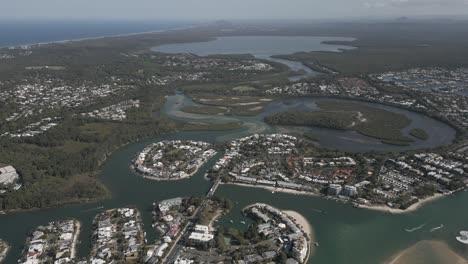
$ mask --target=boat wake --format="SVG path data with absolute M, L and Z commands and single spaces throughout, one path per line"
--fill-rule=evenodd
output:
M 101 206 L 99 207 L 93 208 L 82 211 L 83 212 L 88 212 L 97 210 L 105 208 L 103 207 L 105 206 Z
M 426 224 L 424 224 L 420 225 L 420 226 L 409 229 L 405 229 L 403 230 L 410 233 L 420 229 L 424 227 Z
M 433 232 L 440 229 L 444 227 L 444 226 L 442 223 L 441 225 L 430 229 L 430 232 Z

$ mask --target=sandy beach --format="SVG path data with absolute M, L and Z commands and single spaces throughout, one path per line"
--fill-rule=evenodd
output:
M 420 200 L 416 203 L 412 204 L 411 206 L 404 210 L 401 209 L 391 208 L 385 205 L 380 205 L 372 206 L 374 205 L 367 206 L 363 205 L 359 205 L 358 208 L 361 208 L 370 210 L 374 210 L 383 212 L 387 212 L 393 214 L 405 214 L 410 213 L 415 211 L 421 207 L 425 204 L 432 202 L 441 198 L 445 195 L 438 193 L 434 195 Z
M 210 223 L 208 225 L 210 231 L 214 231 L 217 229 L 214 226 L 215 221 L 221 217 L 223 213 L 222 209 L 221 211 L 220 209 L 212 218 L 210 221 Z
M 432 196 L 420 200 L 416 203 L 411 205 L 411 206 L 404 210 L 401 209 L 391 208 L 385 205 L 358 205 L 357 208 L 372 210 L 394 214 L 405 214 L 410 213 L 415 211 L 424 205 L 439 199 L 445 197 L 445 195 L 437 193 Z M 318 197 L 321 197 L 321 195 L 314 193 L 304 191 L 300 191 L 289 189 L 260 185 L 255 185 L 240 183 L 222 183 L 220 184 L 243 186 L 241 187 L 258 188 L 266 190 L 273 192 L 279 192 L 297 195 L 306 195 Z
M 75 222 L 76 228 L 73 239 L 72 244 L 71 253 L 70 251 L 71 259 L 77 258 L 76 257 L 76 252 L 77 252 L 76 248 L 78 243 L 78 239 L 80 232 L 81 228 L 81 224 L 78 220 L 74 220 Z
M 306 218 L 297 212 L 296 211 L 286 210 L 287 211 L 282 211 L 286 214 L 291 218 L 295 220 L 295 221 L 302 229 L 307 235 L 309 239 L 309 248 L 305 263 L 308 261 L 309 257 L 313 255 L 315 251 L 315 239 L 312 227 L 311 225 Z
M 453 251 L 445 242 L 437 241 L 421 241 L 408 248 L 403 250 L 392 257 L 384 264 L 423 264 L 427 263 L 442 264 L 458 264 L 467 263 L 467 260 Z
M 319 194 L 311 193 L 312 192 L 301 191 L 283 188 L 280 188 L 262 185 L 255 185 L 239 183 L 224 183 L 223 181 L 222 185 L 233 185 L 252 188 L 257 188 L 267 190 L 273 192 L 279 192 L 297 195 L 303 195 L 316 196 L 316 197 L 320 196 Z
M 131 33 L 118 34 L 114 34 L 92 37 L 88 37 L 72 39 L 67 39 L 52 41 L 42 42 L 30 43 L 14 45 L 0 46 L 0 49 L 5 48 L 15 48 L 28 47 L 41 46 L 53 44 L 66 44 L 76 42 L 105 39 L 107 38 L 128 37 L 142 35 L 150 34 L 163 33 L 175 31 L 185 30 L 195 28 L 198 26 L 196 25 L 190 25 L 192 26 L 187 26 L 157 30 L 144 31 Z

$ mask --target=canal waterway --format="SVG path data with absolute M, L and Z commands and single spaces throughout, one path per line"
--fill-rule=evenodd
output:
M 226 185 L 222 185 L 215 195 L 230 198 L 235 205 L 232 211 L 220 220 L 220 224 L 227 227 L 231 226 L 245 228 L 240 222 L 243 219 L 239 211 L 246 205 L 257 202 L 264 202 L 283 209 L 294 210 L 304 215 L 314 227 L 316 238 L 320 245 L 309 263 L 379 263 L 396 252 L 422 239 L 436 239 L 446 241 L 461 254 L 468 254 L 468 249 L 455 242 L 455 235 L 460 230 L 468 228 L 468 210 L 462 210 L 468 200 L 468 192 L 462 192 L 432 203 L 413 213 L 405 215 L 397 215 L 354 208 L 350 206 L 314 197 L 270 192 L 258 189 Z M 79 256 L 83 257 L 89 254 L 92 220 L 95 215 L 104 210 L 113 208 L 133 205 L 141 210 L 149 243 L 153 242 L 157 235 L 151 227 L 151 206 L 154 201 L 180 196 L 203 195 L 209 190 L 210 184 L 204 178 L 204 173 L 215 163 L 214 158 L 200 169 L 192 178 L 179 181 L 159 182 L 143 178 L 135 174 L 129 167 L 132 158 L 148 144 L 163 140 L 184 139 L 199 140 L 217 144 L 257 131 L 257 127 L 246 126 L 236 131 L 212 132 L 183 132 L 130 144 L 113 154 L 103 166 L 100 178 L 112 193 L 112 198 L 96 203 L 75 205 L 59 208 L 9 214 L 0 216 L 0 237 L 11 244 L 12 248 L 5 263 L 15 263 L 19 256 L 28 232 L 37 226 L 45 224 L 50 221 L 71 218 L 75 218 L 82 222 L 82 229 L 78 251 Z M 428 227 L 408 234 L 403 229 L 421 225 L 423 222 Z M 177 101 L 176 97 L 166 100 L 170 103 L 165 106 L 163 113 L 171 116 L 171 112 L 165 112 L 169 109 L 176 109 L 171 103 Z M 444 223 L 444 228 L 432 233 L 428 229 Z M 317 210 L 326 210 L 327 214 L 317 213 Z M 272 129 L 267 127 L 264 132 L 268 132 Z
M 235 137 L 224 136 L 223 140 L 230 140 L 234 138 L 256 133 L 268 133 L 281 132 L 288 133 L 301 131 L 306 132 L 310 132 L 318 137 L 318 144 L 323 147 L 339 149 L 343 151 L 358 152 L 381 151 L 379 152 L 403 151 L 429 148 L 433 148 L 450 145 L 455 138 L 456 132 L 453 128 L 442 122 L 421 114 L 403 109 L 374 103 L 342 99 L 303 97 L 295 97 L 275 100 L 267 104 L 261 114 L 255 116 L 211 115 L 188 113 L 182 111 L 181 109 L 192 106 L 201 107 L 209 107 L 195 102 L 185 95 L 181 93 L 176 94 L 167 98 L 168 103 L 164 106 L 163 111 L 167 116 L 177 120 L 189 122 L 221 123 L 236 122 L 240 121 L 244 123 L 244 128 L 232 135 Z M 302 127 L 270 126 L 264 122 L 264 118 L 272 114 L 294 109 L 308 111 L 315 111 L 320 110 L 316 103 L 321 101 L 350 102 L 403 115 L 411 120 L 411 124 L 402 129 L 402 134 L 415 141 L 406 146 L 400 146 L 385 144 L 378 139 L 363 135 L 353 131 L 348 131 L 315 127 Z M 429 138 L 421 140 L 411 136 L 409 132 L 416 127 L 427 132 Z
M 221 185 L 215 195 L 232 199 L 234 206 L 230 213 L 220 219 L 219 224 L 226 227 L 247 228 L 239 222 L 245 220 L 239 212 L 246 205 L 257 202 L 264 202 L 279 208 L 297 211 L 306 217 L 314 228 L 316 240 L 320 245 L 309 262 L 314 264 L 345 263 L 373 264 L 381 263 L 399 251 L 421 240 L 440 240 L 448 243 L 458 253 L 468 257 L 468 248 L 455 241 L 455 237 L 459 230 L 468 230 L 468 212 L 465 208 L 468 201 L 468 192 L 460 192 L 453 196 L 438 200 L 412 213 L 399 215 L 354 208 L 348 205 L 315 197 L 271 192 L 265 190 L 228 185 Z M 8 242 L 12 247 L 4 263 L 16 263 L 28 233 L 37 226 L 46 224 L 50 221 L 75 218 L 82 223 L 82 231 L 79 236 L 78 257 L 88 256 L 90 247 L 93 217 L 100 212 L 108 209 L 127 206 L 135 206 L 141 210 L 148 242 L 153 242 L 157 238 L 157 234 L 151 227 L 151 210 L 153 202 L 179 196 L 203 195 L 210 189 L 210 183 L 203 177 L 205 173 L 216 161 L 216 157 L 203 166 L 193 177 L 178 181 L 162 182 L 145 179 L 135 174 L 130 168 L 130 161 L 148 144 L 164 140 L 186 139 L 203 141 L 218 144 L 253 133 L 270 133 L 278 130 L 263 123 L 261 115 L 252 117 L 189 115 L 180 111 L 180 106 L 193 104 L 190 99 L 181 94 L 168 97 L 162 113 L 172 118 L 185 120 L 205 122 L 228 122 L 241 119 L 245 124 L 240 130 L 219 132 L 215 131 L 183 132 L 142 141 L 127 145 L 114 153 L 103 165 L 99 178 L 108 188 L 113 195 L 110 199 L 93 203 L 72 205 L 64 207 L 0 215 L 0 237 Z M 436 140 L 440 138 L 450 141 L 454 131 L 448 130 L 442 123 L 421 115 L 404 110 L 392 108 L 392 111 L 401 111 L 410 116 L 415 127 L 427 128 L 424 124 L 431 127 L 428 131 L 435 145 L 448 143 Z M 354 149 L 361 152 L 372 147 L 363 147 L 367 138 L 362 142 L 356 137 L 349 143 L 340 139 L 355 135 L 340 135 L 328 130 L 314 130 L 321 138 L 319 142 L 322 146 L 338 147 L 350 144 L 346 149 Z M 313 110 L 317 99 L 305 98 L 286 103 L 288 107 L 304 107 Z M 272 113 L 287 106 L 284 101 L 274 101 L 266 107 L 266 113 Z M 419 226 L 425 224 L 424 228 L 408 234 L 404 229 Z M 441 229 L 430 233 L 430 229 L 441 224 L 445 226 Z M 309 44 L 308 48 L 300 47 L 296 51 L 313 50 Z M 278 54 L 289 54 L 282 49 Z M 388 145 L 381 150 L 392 150 Z M 232 39 L 222 38 L 230 44 Z M 328 213 L 318 213 L 319 209 Z M 260 45 L 263 49 L 269 45 Z M 278 52 L 268 52 L 273 55 Z

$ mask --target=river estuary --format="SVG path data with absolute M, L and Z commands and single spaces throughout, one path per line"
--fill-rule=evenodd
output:
M 215 195 L 232 199 L 234 206 L 230 213 L 220 219 L 219 224 L 226 227 L 246 228 L 240 221 L 248 221 L 241 216 L 240 211 L 246 205 L 257 202 L 264 202 L 279 208 L 297 211 L 307 218 L 313 227 L 316 239 L 320 244 L 308 263 L 320 264 L 341 263 L 374 264 L 384 262 L 393 255 L 421 240 L 439 240 L 444 241 L 459 254 L 468 257 L 468 248 L 454 240 L 458 231 L 468 229 L 468 210 L 464 210 L 468 201 L 468 192 L 460 192 L 455 195 L 428 204 L 416 211 L 408 214 L 394 215 L 387 213 L 353 208 L 352 206 L 311 196 L 304 196 L 282 193 L 272 193 L 266 190 L 228 185 L 221 185 Z M 240 130 L 219 132 L 214 131 L 182 132 L 151 139 L 127 145 L 113 154 L 102 167 L 100 179 L 112 193 L 111 199 L 90 204 L 82 204 L 50 209 L 0 215 L 0 237 L 12 245 L 5 263 L 16 263 L 28 232 L 37 226 L 55 220 L 75 218 L 82 223 L 82 231 L 79 237 L 78 253 L 79 257 L 87 256 L 90 248 L 90 239 L 93 216 L 104 210 L 119 207 L 134 205 L 141 210 L 149 244 L 153 242 L 158 235 L 151 227 L 151 208 L 154 201 L 180 196 L 203 195 L 210 189 L 210 183 L 203 178 L 204 174 L 216 161 L 217 156 L 203 166 L 192 178 L 179 181 L 163 182 L 152 181 L 138 176 L 129 167 L 131 159 L 149 143 L 165 140 L 182 139 L 199 140 L 217 144 L 249 134 L 274 132 L 276 130 L 262 122 L 262 115 L 254 117 L 216 116 L 194 115 L 181 112 L 180 107 L 194 103 L 182 94 L 177 94 L 168 98 L 162 113 L 172 118 L 190 121 L 217 122 L 228 122 L 234 120 L 242 120 L 245 124 Z M 454 130 L 440 122 L 419 114 L 386 106 L 380 106 L 387 110 L 398 111 L 410 117 L 414 127 L 429 128 L 430 139 L 423 144 L 417 141 L 411 145 L 413 150 L 429 145 L 434 147 L 448 144 L 454 139 Z M 367 151 L 373 149 L 384 151 L 393 151 L 392 146 L 381 144 L 374 144 L 370 138 L 361 138 L 356 133 L 342 134 L 328 130 L 314 130 L 321 138 L 319 144 L 328 147 L 339 147 L 344 150 Z M 290 107 L 305 107 L 312 110 L 315 106 L 315 100 L 331 100 L 329 99 L 298 98 L 286 105 Z M 283 101 L 275 101 L 266 106 L 266 113 L 271 113 L 286 106 Z M 403 229 L 416 227 L 425 224 L 424 228 L 408 233 Z M 442 224 L 445 227 L 431 233 L 429 229 Z M 328 214 L 318 213 L 325 210 Z

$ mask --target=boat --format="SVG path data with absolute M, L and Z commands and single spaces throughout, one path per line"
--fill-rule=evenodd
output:
M 459 232 L 460 236 L 457 236 L 456 239 L 460 242 L 464 244 L 467 244 L 468 246 L 468 231 L 461 231 Z
M 229 220 L 230 224 L 231 223 L 235 222 L 233 220 Z
M 240 223 L 245 225 L 247 223 L 244 221 L 240 221 Z
M 409 232 L 410 232 L 410 233 L 420 229 L 424 227 L 426 225 L 424 224 L 423 224 L 419 226 L 414 228 L 408 229 L 404 229 L 404 231 Z
M 316 247 L 319 247 L 319 243 L 317 242 L 314 243 Z
M 430 232 L 433 232 L 440 229 L 444 227 L 444 226 L 442 223 L 441 225 L 430 229 Z
M 313 211 L 320 213 L 326 214 L 328 212 L 321 210 L 312 208 L 312 212 Z
M 105 206 L 101 206 L 99 207 L 93 208 L 86 210 L 82 211 L 84 212 L 88 212 L 96 210 L 103 209 L 104 207 Z

